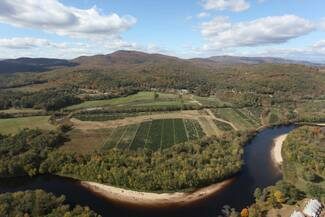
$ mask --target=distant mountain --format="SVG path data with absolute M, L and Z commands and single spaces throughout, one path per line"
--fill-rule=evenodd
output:
M 73 63 L 77 63 L 77 64 L 86 66 L 87 65 L 101 66 L 124 65 L 137 65 L 149 63 L 156 63 L 170 61 L 185 61 L 178 58 L 164 55 L 160 54 L 152 54 L 136 51 L 128 51 L 120 50 L 122 51 L 117 51 L 113 53 L 105 55 L 86 56 L 82 56 L 72 60 Z
M 249 57 L 231 56 L 214 56 L 206 59 L 204 60 L 209 60 L 219 64 L 231 65 L 236 64 L 263 64 L 267 63 L 276 64 L 300 64 L 313 66 L 322 65 L 322 64 L 315 63 L 307 61 L 302 61 L 286 59 L 282 58 L 268 57 Z
M 39 58 L 19 58 L 17 59 L 10 59 L 0 60 L 0 74 L 6 74 L 20 72 L 42 72 L 54 69 L 65 67 L 70 67 L 75 66 L 78 64 L 76 63 L 71 62 L 68 60 L 61 59 Z
M 136 51 L 126 51 L 122 50 L 106 55 L 82 56 L 71 60 L 42 58 L 24 58 L 0 60 L 0 74 L 20 72 L 42 72 L 54 69 L 72 67 L 77 66 L 83 68 L 92 69 L 94 68 L 108 70 L 112 69 L 116 71 L 120 70 L 129 71 L 136 71 L 147 70 L 159 72 L 159 69 L 168 69 L 168 71 L 176 71 L 181 69 L 186 70 L 190 69 L 190 71 L 199 69 L 202 70 L 219 68 L 225 66 L 242 64 L 247 65 L 254 65 L 270 63 L 271 64 L 300 64 L 310 66 L 316 66 L 323 67 L 325 65 L 313 63 L 306 61 L 298 61 L 279 58 L 267 57 L 249 57 L 227 56 L 215 56 L 207 58 L 201 58 L 185 59 L 159 54 L 152 54 Z

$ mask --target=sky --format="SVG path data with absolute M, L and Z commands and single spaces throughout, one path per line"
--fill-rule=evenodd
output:
M 136 50 L 151 53 L 160 53 L 184 58 L 205 57 L 220 55 L 251 56 L 266 56 L 302 60 L 325 63 L 325 0 L 319 0 L 0 0 L 0 59 L 23 57 L 42 57 L 71 59 L 84 55 L 107 54 L 119 50 Z

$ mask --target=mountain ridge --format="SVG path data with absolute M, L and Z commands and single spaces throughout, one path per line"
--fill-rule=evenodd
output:
M 229 56 L 225 55 L 221 56 L 214 56 L 206 58 L 196 58 L 186 59 L 155 53 L 147 53 L 139 51 L 134 51 L 121 50 L 108 54 L 101 54 L 89 56 L 82 56 L 69 60 L 65 59 L 47 58 L 31 58 L 25 57 L 14 59 L 10 59 L 0 60 L 0 74 L 9 74 L 19 72 L 43 72 L 59 68 L 76 67 L 80 66 L 83 67 L 90 67 L 109 68 L 118 66 L 122 68 L 133 66 L 156 64 L 168 64 L 173 65 L 181 64 L 194 65 L 205 68 L 214 68 L 222 66 L 237 65 L 243 64 L 244 65 L 273 64 L 298 64 L 319 67 L 324 67 L 325 64 L 313 63 L 314 62 L 293 60 L 273 57 L 256 57 L 234 56 Z

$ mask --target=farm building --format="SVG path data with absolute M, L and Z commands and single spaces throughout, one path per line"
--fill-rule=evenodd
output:
M 303 212 L 297 211 L 296 210 L 292 213 L 290 217 L 321 217 L 321 213 L 322 213 L 323 206 L 318 200 L 314 199 L 310 199 L 306 204 L 305 209 L 304 207 Z
M 322 211 L 323 207 L 323 206 L 319 201 L 315 199 L 310 199 L 312 200 L 309 200 L 304 209 L 303 212 L 306 216 L 311 217 L 319 217 Z
M 298 211 L 294 211 L 291 215 L 290 217 L 305 217 L 305 216 L 302 212 Z

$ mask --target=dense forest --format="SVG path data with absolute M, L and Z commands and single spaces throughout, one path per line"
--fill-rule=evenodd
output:
M 77 206 L 73 208 L 66 204 L 64 196 L 56 197 L 52 193 L 47 193 L 41 190 L 37 190 L 31 191 L 0 194 L 0 216 L 5 217 L 63 217 L 101 217 L 93 211 L 86 207 Z
M 41 172 L 57 173 L 61 175 L 70 176 L 84 180 L 89 180 L 129 189 L 145 191 L 174 191 L 205 186 L 212 183 L 215 183 L 229 177 L 241 169 L 243 150 L 241 146 L 243 142 L 247 139 L 246 135 L 237 136 L 229 135 L 229 137 L 222 139 L 208 139 L 197 142 L 181 144 L 176 144 L 170 148 L 155 152 L 140 149 L 137 151 L 112 149 L 104 153 L 96 153 L 91 155 L 79 156 L 68 154 L 64 154 L 57 152 L 52 153 L 47 160 L 43 162 L 40 168 Z
M 76 97 L 76 92 L 77 90 L 73 88 L 67 89 L 49 89 L 41 91 L 30 93 L 19 92 L 7 91 L 0 91 L 0 109 L 19 108 L 26 108 L 43 109 L 47 111 L 53 111 L 70 105 L 77 104 L 81 102 L 80 98 Z
M 60 132 L 52 131 L 30 130 L 23 130 L 15 135 L 0 135 L 0 177 L 4 177 L 19 176 L 27 175 L 31 176 L 39 174 L 39 168 L 42 162 L 47 159 L 49 153 L 56 149 L 60 145 L 64 142 L 65 138 Z
M 193 188 L 203 186 L 220 181 L 232 175 L 241 169 L 243 152 L 242 145 L 248 138 L 247 133 L 230 133 L 222 138 L 210 138 L 200 141 L 174 145 L 170 148 L 155 152 L 146 149 L 137 151 L 112 149 L 105 152 L 83 155 L 79 155 L 71 153 L 63 153 L 55 148 L 64 142 L 65 137 L 61 132 L 33 130 L 23 130 L 15 136 L 0 136 L 0 154 L 1 158 L 0 171 L 0 177 L 28 175 L 31 176 L 47 173 L 69 176 L 83 180 L 90 180 L 130 189 L 148 191 L 172 191 Z
M 283 152 L 284 162 L 283 167 L 284 175 L 284 179 L 296 185 L 313 197 L 316 197 L 325 201 L 325 133 L 324 128 L 316 127 L 301 127 L 290 134 L 284 144 L 282 154 Z

